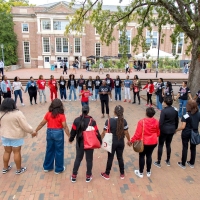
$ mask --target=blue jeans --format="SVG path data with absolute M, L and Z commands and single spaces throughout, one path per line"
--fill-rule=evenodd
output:
M 89 105 L 89 102 L 81 102 L 82 106 L 87 105 Z
M 21 88 L 20 90 L 15 90 L 14 93 L 15 99 L 15 103 L 17 103 L 17 97 L 19 96 L 21 103 L 23 103 L 22 94 Z
M 63 99 L 63 97 L 66 101 L 67 97 L 66 92 L 66 88 L 62 89 L 61 87 L 60 89 L 60 98 Z
M 186 105 L 188 101 L 189 100 L 185 100 L 179 99 L 179 110 L 178 115 L 180 118 L 184 115 L 186 114 Z
M 99 89 L 95 89 L 95 98 L 97 101 L 97 97 L 99 96 L 98 92 L 99 94 Z
M 90 101 L 92 99 L 93 100 L 93 92 L 92 88 L 88 88 L 88 89 L 92 94 L 92 96 L 89 97 Z
M 82 86 L 80 87 L 79 85 L 78 90 L 79 88 L 79 95 L 82 89 Z
M 48 128 L 46 134 L 47 134 L 46 137 L 47 144 L 46 149 L 45 159 L 43 165 L 44 170 L 53 170 L 54 168 L 54 159 L 55 161 L 55 172 L 62 172 L 64 169 L 64 133 L 63 129 L 54 129 Z
M 70 91 L 69 100 L 71 100 L 72 91 L 74 94 L 74 100 L 76 100 L 77 99 L 76 94 L 76 90 L 74 86 L 70 86 Z
M 119 87 L 120 88 L 115 87 L 115 100 L 117 100 L 117 96 L 119 96 L 119 100 L 121 101 L 121 88 Z
M 162 104 L 159 100 L 159 95 L 156 95 L 156 99 L 157 109 L 162 110 Z

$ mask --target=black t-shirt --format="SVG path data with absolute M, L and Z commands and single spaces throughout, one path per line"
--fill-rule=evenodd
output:
M 120 88 L 121 86 L 122 81 L 120 79 L 116 79 L 114 82 L 114 84 L 116 88 Z
M 85 80 L 83 79 L 78 79 L 78 86 L 81 87 L 85 84 Z
M 183 100 L 187 100 L 188 98 L 188 93 L 190 93 L 190 90 L 187 86 L 186 88 L 180 87 L 179 93 L 180 95 L 179 99 Z
M 173 89 L 166 86 L 164 90 L 165 97 L 166 96 L 172 96 L 173 90 Z
M 62 90 L 63 89 L 66 87 L 66 81 L 64 80 L 60 80 L 59 82 L 58 80 L 59 86 Z
M 110 125 L 110 131 L 113 135 L 113 141 L 119 140 L 118 139 L 116 131 L 117 133 L 117 122 L 118 118 L 116 117 L 117 118 L 112 118 L 108 119 L 111 121 L 109 121 Z M 126 120 L 124 118 L 124 130 L 128 130 L 128 125 Z M 107 130 L 108 128 L 108 120 L 106 120 L 104 128 L 104 130 Z M 120 141 L 123 141 L 125 136 L 124 133 L 122 138 L 120 138 Z
M 99 88 L 99 92 L 110 92 L 110 87 L 108 86 L 100 86 Z M 108 100 L 108 94 L 100 94 L 100 99 L 103 100 Z
M 163 82 L 161 83 L 157 83 L 157 87 L 155 88 L 157 88 L 156 93 L 157 95 L 162 94 L 162 89 L 165 87 Z
M 92 88 L 93 84 L 94 84 L 93 80 L 87 80 L 87 86 L 88 88 Z
M 198 100 L 196 100 L 198 105 L 200 105 L 200 90 L 196 93 L 197 99 Z
M 187 113 L 184 115 L 183 116 L 181 120 L 182 122 L 186 122 L 186 126 L 182 131 L 182 136 L 190 136 L 191 134 L 191 130 L 195 131 L 193 132 L 198 132 L 198 128 L 200 120 L 200 112 L 197 111 L 195 114 Z
M 102 81 L 100 80 L 101 79 L 97 80 L 94 81 L 95 89 L 99 89 L 100 85 L 101 87 Z
M 107 86 L 111 87 L 111 79 L 109 78 L 104 79 L 106 80 L 106 82 Z

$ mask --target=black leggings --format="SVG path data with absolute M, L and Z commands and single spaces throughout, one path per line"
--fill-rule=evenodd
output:
M 37 91 L 29 91 L 30 102 L 32 103 L 33 97 L 36 104 L 37 100 Z
M 85 151 L 86 158 L 87 168 L 86 175 L 92 176 L 90 175 L 92 175 L 93 159 L 93 155 L 94 149 L 92 149 L 84 150 L 84 146 L 82 141 L 80 144 L 80 147 L 76 141 L 76 156 L 73 169 L 73 175 L 77 175 L 78 174 L 78 170 L 80 166 L 80 164 L 83 158 L 84 154 Z
M 139 169 L 140 173 L 143 173 L 145 162 L 145 155 L 146 157 L 146 162 L 147 168 L 147 172 L 150 172 L 151 170 L 152 159 L 152 155 L 154 148 L 158 145 L 156 144 L 154 145 L 144 145 L 144 151 L 140 153 L 139 154 Z
M 67 75 L 67 70 L 63 70 L 63 76 L 64 74 L 65 72 Z
M 170 159 L 171 151 L 171 144 L 173 137 L 174 134 L 173 133 L 171 134 L 163 134 L 162 132 L 159 138 L 158 153 L 158 162 L 160 163 L 163 151 L 163 147 L 165 142 L 167 153 L 167 161 L 171 160 Z
M 147 104 L 149 104 L 149 101 L 152 106 L 152 94 L 149 94 L 149 92 L 147 92 Z
M 104 114 L 105 113 L 104 104 L 106 107 L 106 114 L 109 114 L 109 99 L 108 98 L 105 100 L 101 100 L 101 106 L 102 114 Z
M 108 151 L 108 158 L 107 162 L 106 171 L 105 173 L 108 175 L 110 174 L 110 170 L 111 170 L 114 157 L 116 151 L 116 153 L 118 162 L 121 175 L 122 174 L 124 174 L 124 164 L 123 157 L 124 145 L 125 147 L 124 143 L 124 139 L 123 141 L 120 141 L 116 140 L 118 141 L 113 141 L 112 148 L 112 153 L 109 153 Z
M 140 96 L 139 92 L 133 92 L 134 96 L 134 102 L 136 102 L 136 95 L 138 98 L 139 104 L 140 102 Z

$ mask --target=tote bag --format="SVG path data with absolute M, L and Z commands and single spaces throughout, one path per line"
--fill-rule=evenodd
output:
M 110 133 L 110 120 L 108 119 L 107 133 L 105 133 L 105 135 L 103 139 L 102 138 L 102 143 L 101 148 L 111 153 L 112 153 L 112 147 L 113 139 L 113 135 L 114 134 Z
M 94 127 L 91 127 L 90 125 L 92 121 L 92 118 L 91 118 L 87 128 L 84 132 L 83 130 L 83 135 L 84 149 L 94 149 L 99 148 L 101 147 L 100 142 L 97 137 L 98 133 L 95 131 Z
M 143 141 L 144 131 L 144 119 L 143 122 L 143 126 L 142 135 L 142 139 L 140 140 L 136 140 L 133 144 L 133 149 L 134 151 L 139 153 L 144 151 L 144 145 Z

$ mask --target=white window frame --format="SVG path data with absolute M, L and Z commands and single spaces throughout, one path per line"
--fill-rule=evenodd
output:
M 81 42 L 81 38 L 77 38 L 79 37 L 75 38 L 74 39 L 74 54 L 81 54 L 82 50 L 81 45 L 82 40 Z M 75 49 L 76 51 L 75 41 L 76 39 L 80 39 L 80 52 L 76 52 Z
M 22 23 L 22 33 L 29 33 L 29 24 L 27 23 Z M 27 24 L 28 28 L 28 31 L 24 31 L 23 29 L 23 25 L 26 24 Z
M 151 33 L 149 30 L 146 30 L 146 41 L 148 39 L 152 40 L 150 42 L 150 47 L 154 48 L 158 48 L 158 41 L 159 35 L 158 31 L 153 31 L 152 29 Z M 154 38 L 153 33 L 156 32 L 157 34 L 157 38 L 156 36 L 157 42 L 156 46 L 153 46 L 153 40 Z M 150 33 L 149 37 L 148 34 L 148 33 Z
M 24 63 L 31 63 L 31 58 L 30 53 L 30 41 L 23 41 L 23 51 Z M 28 43 L 29 45 L 29 59 L 30 61 L 28 62 L 25 61 L 25 56 L 24 43 Z
M 180 33 L 177 39 L 176 48 L 176 54 L 178 55 L 182 55 L 183 54 L 184 40 L 184 33 Z M 181 53 L 178 53 L 178 46 L 180 42 L 179 43 L 179 39 L 183 41 L 181 51 Z M 183 34 L 181 37 L 180 34 Z
M 69 38 L 61 37 L 56 37 L 55 40 L 55 52 L 58 53 L 67 53 L 68 54 L 70 50 L 69 47 L 70 49 L 69 42 Z M 68 52 L 64 52 L 63 49 L 63 39 L 67 39 L 68 40 L 67 45 L 68 43 Z M 56 39 L 59 39 L 57 38 L 61 39 L 61 52 L 58 52 L 57 49 L 56 43 Z
M 99 35 L 99 32 L 98 34 L 96 27 L 95 29 L 95 35 Z
M 101 57 L 101 44 L 102 43 L 99 42 L 95 43 L 95 57 L 96 55 L 97 57 L 96 53 L 97 47 L 96 45 L 99 44 L 100 45 L 99 50 L 100 48 L 100 53 L 99 57 Z
M 42 37 L 42 51 L 44 53 L 50 53 L 51 51 L 50 38 L 51 37 Z M 48 38 L 49 40 L 49 52 L 45 52 L 44 49 L 44 39 L 43 41 L 44 38 Z
M 69 21 L 66 20 L 57 20 L 55 19 L 55 20 L 53 20 L 53 31 L 65 31 L 65 28 L 69 24 Z M 60 22 L 60 29 L 54 29 L 54 22 Z M 64 23 L 66 23 L 65 25 Z M 64 25 L 63 25 L 64 24 Z
M 49 19 L 41 19 L 41 30 L 44 31 L 51 31 L 52 27 L 51 26 L 51 20 Z M 44 29 L 43 26 L 43 22 L 45 21 L 49 21 L 50 23 L 50 29 Z

